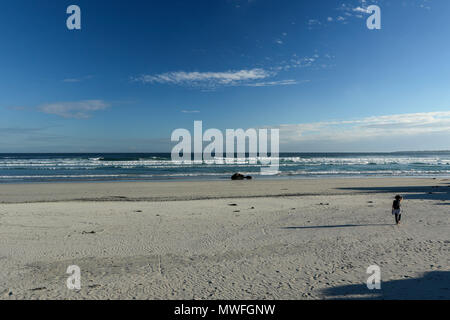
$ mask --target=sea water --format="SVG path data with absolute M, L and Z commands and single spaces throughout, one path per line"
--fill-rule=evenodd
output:
M 0 183 L 71 181 L 118 181 L 189 179 L 229 179 L 233 173 L 238 172 L 261 179 L 266 179 L 271 177 L 260 176 L 260 165 L 255 165 L 247 160 L 240 164 L 194 164 L 190 163 L 178 164 L 172 162 L 169 153 L 104 153 L 75 154 L 0 154 Z M 450 152 L 399 152 L 397 153 L 281 153 L 279 157 L 280 162 L 279 173 L 272 178 L 350 177 L 450 177 Z

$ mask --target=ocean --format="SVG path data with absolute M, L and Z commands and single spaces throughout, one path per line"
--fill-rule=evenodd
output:
M 354 177 L 450 177 L 450 151 L 446 152 L 408 152 L 386 153 L 281 153 L 279 159 L 279 174 L 272 176 L 260 176 L 260 165 L 251 164 L 247 162 L 243 164 L 176 164 L 172 162 L 169 153 L 131 153 L 27 154 L 0 154 L 0 183 L 64 182 L 87 181 L 122 181 L 188 179 L 229 179 L 233 173 L 238 172 L 249 175 L 259 179 L 283 178 Z

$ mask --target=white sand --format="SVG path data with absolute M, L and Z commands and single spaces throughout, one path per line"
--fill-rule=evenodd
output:
M 116 183 L 0 185 L 0 299 L 95 299 L 322 299 L 327 298 L 450 299 L 449 231 L 450 195 L 449 181 L 442 179 L 324 179 L 318 180 Z M 393 196 L 398 193 L 405 195 L 403 223 L 400 227 L 394 226 L 390 208 Z M 381 267 L 382 290 L 374 292 L 366 288 L 367 267 L 375 264 Z M 78 265 L 81 269 L 81 291 L 71 291 L 66 288 L 66 270 L 69 265 Z

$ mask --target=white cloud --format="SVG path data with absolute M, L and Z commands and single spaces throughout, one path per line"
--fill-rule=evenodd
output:
M 431 6 L 430 5 L 429 0 L 423 0 L 423 2 L 418 6 L 422 9 L 431 10 Z
M 130 77 L 130 81 L 146 84 L 163 84 L 181 86 L 201 89 L 205 91 L 210 91 L 222 87 L 240 86 L 253 87 L 272 86 L 289 85 L 306 82 L 305 80 L 281 79 L 280 74 L 294 69 L 301 68 L 310 67 L 317 63 L 320 57 L 317 53 L 308 57 L 300 57 L 296 54 L 274 63 L 274 58 L 266 57 L 262 67 L 257 68 L 216 72 L 191 72 L 181 71 L 169 72 L 158 74 L 145 74 L 134 77 Z M 284 43 L 280 39 L 280 44 Z M 328 56 L 329 60 L 332 57 Z
M 259 68 L 255 68 L 253 69 L 245 69 L 236 71 L 216 72 L 183 72 L 185 71 L 171 72 L 154 75 L 143 75 L 132 79 L 132 80 L 144 83 L 153 83 L 170 84 L 200 87 L 232 86 L 252 81 L 268 78 L 274 74 L 272 72 Z
M 183 110 L 180 112 L 185 113 L 200 113 L 200 111 L 198 110 Z
M 412 113 L 408 114 L 398 114 L 382 116 L 375 116 L 360 119 L 296 124 L 288 124 L 277 126 L 280 130 L 280 142 L 286 144 L 301 142 L 348 142 L 363 141 L 369 139 L 407 137 L 438 133 L 450 135 L 450 111 L 444 111 L 442 112 Z
M 272 86 L 291 85 L 299 83 L 295 80 L 290 79 L 284 80 L 280 80 L 262 81 L 269 80 L 275 76 L 281 71 L 285 71 L 291 68 L 310 65 L 316 58 L 307 58 L 305 59 L 293 59 L 290 62 L 278 67 L 270 69 L 254 68 L 256 69 L 246 69 L 237 71 L 215 72 L 186 72 L 182 71 L 165 73 L 154 75 L 143 75 L 132 79 L 132 81 L 137 81 L 145 84 L 149 83 L 152 84 L 157 83 L 164 84 L 168 84 L 206 89 L 214 89 L 223 86 L 242 86 L 255 87 Z
M 58 102 L 49 104 L 45 104 L 39 107 L 39 111 L 49 114 L 57 115 L 66 118 L 89 118 L 92 112 L 103 110 L 107 109 L 110 105 L 101 100 L 83 100 L 85 101 L 69 102 Z
M 81 79 L 77 78 L 66 78 L 68 79 L 64 79 L 63 82 L 68 83 L 72 83 L 81 82 Z
M 279 66 L 272 68 L 277 72 L 284 71 L 288 71 L 292 69 L 310 67 L 318 60 L 319 56 L 319 55 L 316 54 L 310 57 L 299 58 L 297 55 L 293 55 L 289 60 L 280 62 Z
M 309 80 L 305 80 L 299 81 L 291 79 L 287 80 L 273 81 L 263 82 L 259 82 L 248 84 L 247 85 L 247 86 L 256 87 L 261 87 L 276 86 L 280 86 L 293 85 L 301 83 L 309 82 Z
M 321 25 L 321 22 L 319 20 L 315 19 L 309 19 L 307 23 L 309 23 L 307 24 L 311 26 L 316 25 Z
M 361 14 L 368 14 L 372 13 L 368 10 L 368 6 L 367 1 L 363 0 L 358 0 L 358 4 L 348 3 L 343 3 L 336 9 L 339 11 L 343 12 L 344 18 L 342 15 L 337 17 L 335 20 L 339 22 L 346 23 L 348 23 L 347 18 L 363 18 L 365 17 Z M 376 0 L 371 0 L 371 4 L 376 4 L 379 2 Z
M 75 83 L 80 82 L 91 79 L 94 77 L 91 75 L 89 75 L 87 76 L 76 78 L 67 78 L 63 80 L 63 82 L 68 83 Z
M 367 8 L 359 7 L 355 7 L 357 8 L 353 8 L 354 13 L 355 12 L 366 13 L 370 13 L 370 12 Z

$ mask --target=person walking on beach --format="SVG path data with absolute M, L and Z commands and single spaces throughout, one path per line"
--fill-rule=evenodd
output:
M 396 195 L 395 198 L 394 202 L 393 200 L 392 210 L 392 214 L 395 215 L 395 221 L 397 225 L 399 225 L 401 220 L 401 202 L 403 199 L 403 197 L 399 195 Z

